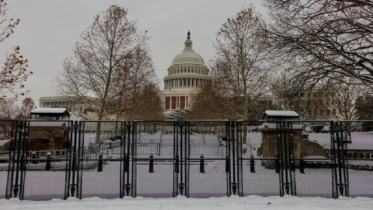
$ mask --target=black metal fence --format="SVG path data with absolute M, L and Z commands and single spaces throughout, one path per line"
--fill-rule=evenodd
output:
M 373 197 L 373 121 L 283 121 L 273 122 L 251 121 L 199 121 L 194 121 L 67 121 L 0 121 L 0 198 L 8 198 L 16 197 L 22 200 L 47 200 L 55 198 L 66 199 L 70 197 L 82 198 L 95 196 L 103 198 L 121 198 L 125 196 L 160 197 L 174 197 L 180 195 L 199 198 L 237 195 L 241 196 L 254 195 L 268 196 L 273 195 L 316 196 L 336 198 L 340 196 L 360 196 Z

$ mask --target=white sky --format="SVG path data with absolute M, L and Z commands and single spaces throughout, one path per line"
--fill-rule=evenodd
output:
M 265 10 L 260 0 L 135 0 L 35 0 L 5 0 L 8 4 L 8 17 L 21 19 L 20 25 L 16 27 L 15 34 L 0 45 L 0 62 L 4 59 L 6 52 L 11 52 L 13 46 L 20 45 L 22 54 L 29 60 L 29 70 L 35 72 L 26 84 L 26 88 L 32 92 L 28 96 L 34 99 L 37 105 L 40 97 L 56 95 L 54 81 L 56 76 L 63 71 L 62 61 L 72 55 L 72 50 L 83 31 L 92 23 L 94 15 L 105 10 L 112 4 L 118 4 L 128 8 L 129 12 L 128 16 L 129 20 L 137 20 L 140 31 L 147 30 L 150 37 L 149 43 L 152 54 L 154 65 L 162 89 L 163 87 L 163 79 L 167 73 L 167 69 L 176 55 L 183 50 L 187 31 L 190 30 L 194 50 L 204 58 L 207 66 L 215 53 L 213 46 L 216 33 L 227 18 L 234 16 L 239 10 L 252 4 L 263 14 Z

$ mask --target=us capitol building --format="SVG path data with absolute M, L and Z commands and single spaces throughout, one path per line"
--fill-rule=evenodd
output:
M 172 63 L 168 69 L 168 75 L 164 79 L 164 89 L 163 93 L 164 105 L 164 109 L 167 111 L 188 110 L 192 107 L 193 101 L 193 95 L 197 93 L 202 85 L 211 81 L 208 75 L 209 71 L 204 62 L 202 56 L 195 52 L 192 47 L 193 43 L 190 38 L 190 32 L 188 32 L 184 50 L 173 59 Z

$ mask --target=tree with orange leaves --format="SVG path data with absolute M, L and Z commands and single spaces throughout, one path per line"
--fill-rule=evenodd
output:
M 25 87 L 24 83 L 33 72 L 29 72 L 27 69 L 28 65 L 28 60 L 23 57 L 20 53 L 20 46 L 15 46 L 10 54 L 7 54 L 5 60 L 1 61 L 0 59 L 0 93 L 2 98 L 8 98 L 11 96 L 17 99 L 19 95 L 25 95 L 28 91 L 22 91 Z M 20 20 L 11 18 L 9 20 L 6 15 L 7 10 L 6 9 L 7 4 L 2 0 L 0 0 L 0 44 L 9 37 L 15 32 L 14 29 L 20 22 Z

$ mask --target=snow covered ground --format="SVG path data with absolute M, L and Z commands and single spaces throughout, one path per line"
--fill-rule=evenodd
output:
M 190 167 L 190 197 L 196 198 L 225 196 L 227 189 L 226 185 L 227 173 L 225 173 L 225 161 L 205 161 L 205 173 L 199 173 L 199 163 L 193 163 Z M 149 173 L 149 162 L 139 162 L 137 169 L 137 195 L 141 197 L 172 197 L 173 185 L 173 167 L 172 163 L 162 162 L 155 162 L 154 169 L 154 173 Z M 83 172 L 82 194 L 83 198 L 93 197 L 110 198 L 119 198 L 120 171 L 119 162 L 109 162 L 103 166 L 103 172 L 97 172 L 97 168 Z M 27 171 L 25 183 L 25 200 L 49 200 L 55 198 L 63 198 L 64 191 L 65 175 L 65 171 Z M 256 173 L 250 173 L 250 168 L 249 161 L 244 161 L 243 166 L 243 192 L 245 196 L 251 195 L 272 196 L 279 195 L 279 175 L 273 170 L 267 169 L 260 165 L 260 161 L 256 161 Z M 306 196 L 332 197 L 332 177 L 330 169 L 307 169 L 303 175 L 297 170 L 295 174 L 296 178 L 297 195 L 301 197 Z M 366 171 L 349 170 L 350 184 L 350 196 L 355 197 L 360 196 L 373 197 L 373 176 L 372 172 Z M 5 197 L 6 175 L 6 171 L 0 172 L 0 198 Z
M 204 199 L 177 197 L 178 198 L 143 198 L 139 197 L 135 198 L 113 199 L 88 198 L 81 200 L 70 198 L 67 201 L 56 199 L 49 201 L 20 201 L 16 199 L 6 200 L 0 198 L 0 203 L 1 209 L 8 210 L 26 210 L 30 209 L 45 210 L 65 210 L 69 209 L 78 210 L 96 210 L 100 209 L 111 210 L 121 209 L 142 210 L 224 210 L 228 209 L 241 210 L 273 210 L 271 209 L 282 210 L 298 209 L 305 210 L 318 210 L 323 209 L 327 210 L 342 209 L 354 210 L 361 209 L 371 209 L 373 205 L 373 199 L 369 198 L 347 198 L 343 197 L 338 199 L 331 199 L 315 197 L 294 197 L 290 196 L 280 197 L 276 196 L 268 197 L 253 196 L 243 197 L 238 197 L 235 196 L 227 198 L 228 197 L 210 198 Z

